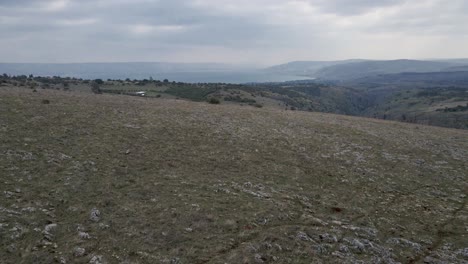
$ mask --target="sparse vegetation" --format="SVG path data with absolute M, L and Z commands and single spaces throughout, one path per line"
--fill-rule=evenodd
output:
M 0 263 L 99 263 L 255 263 L 261 261 L 275 263 L 406 263 L 439 262 L 462 263 L 467 261 L 466 244 L 468 135 L 466 131 L 320 113 L 292 112 L 266 107 L 259 109 L 231 104 L 224 104 L 214 107 L 208 104 L 169 99 L 149 100 L 144 98 L 106 94 L 99 96 L 71 89 L 67 92 L 53 89 L 40 90 L 36 93 L 10 85 L 0 89 L 0 233 Z M 51 100 L 52 104 L 42 105 L 41 100 Z
M 141 80 L 97 80 L 93 81 L 70 78 L 27 76 L 15 76 L 1 75 L 2 86 L 13 86 L 48 89 L 91 91 L 95 93 L 108 93 L 122 95 L 137 96 L 143 93 L 150 98 L 177 98 L 195 101 L 210 101 L 211 97 L 228 103 L 281 109 L 285 110 L 314 111 L 363 116 L 415 123 L 468 129 L 468 117 L 465 110 L 465 106 L 468 102 L 468 86 L 444 85 L 434 84 L 430 82 L 409 83 L 401 82 L 396 85 L 388 85 L 388 77 L 378 77 L 383 79 L 382 83 L 370 78 L 372 85 L 367 84 L 362 79 L 356 83 L 343 83 L 339 85 L 331 83 L 321 83 L 314 81 L 297 81 L 281 83 L 260 83 L 247 85 L 216 83 L 187 83 L 165 80 L 161 81 L 150 78 Z

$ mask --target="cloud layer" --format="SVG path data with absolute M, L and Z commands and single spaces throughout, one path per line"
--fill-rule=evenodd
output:
M 143 61 L 220 62 L 270 64 L 296 60 L 327 60 L 351 58 L 390 59 L 401 58 L 468 57 L 468 3 L 464 0 L 415 0 L 239 0 L 235 1 L 227 0 L 1 0 L 0 5 L 0 57 L 2 62 L 82 62 L 105 61 Z

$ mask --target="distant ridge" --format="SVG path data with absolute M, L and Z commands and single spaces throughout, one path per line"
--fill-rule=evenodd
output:
M 275 73 L 299 75 L 314 77 L 317 71 L 325 67 L 344 64 L 360 62 L 367 61 L 360 59 L 352 59 L 348 60 L 328 61 L 295 61 L 266 68 L 265 71 Z
M 332 61 L 300 61 L 292 62 L 271 67 L 264 70 L 277 73 L 284 73 L 300 75 L 312 77 L 325 80 L 334 80 L 339 81 L 356 79 L 384 74 L 396 74 L 406 72 L 414 72 L 418 73 L 427 72 L 454 71 L 465 71 L 468 66 L 468 59 L 459 59 L 437 60 L 430 61 L 428 60 L 410 60 L 406 59 L 392 60 L 369 60 L 356 59 L 352 60 Z
M 340 80 L 354 79 L 381 74 L 389 74 L 407 72 L 433 72 L 440 71 L 454 65 L 452 63 L 444 62 L 410 60 L 392 60 L 390 61 L 368 61 L 336 65 L 324 68 L 318 71 L 317 74 L 317 78 Z

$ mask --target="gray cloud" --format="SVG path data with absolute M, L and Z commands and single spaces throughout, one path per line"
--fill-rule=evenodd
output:
M 5 62 L 19 62 L 148 61 L 172 61 L 195 62 L 205 61 L 266 64 L 283 62 L 291 60 L 314 60 L 339 59 L 356 57 L 381 59 L 392 58 L 451 57 L 468 57 L 468 18 L 468 4 L 463 0 L 453 0 L 449 2 L 441 0 L 379 0 L 239 0 L 235 2 L 228 0 L 29 0 L 1 0 L 0 5 L 0 59 Z
M 351 0 L 353 1 L 347 0 L 305 0 L 313 6 L 319 7 L 322 11 L 332 13 L 343 15 L 356 15 L 364 13 L 373 10 L 381 8 L 385 8 L 390 6 L 394 6 L 404 4 L 405 0 Z

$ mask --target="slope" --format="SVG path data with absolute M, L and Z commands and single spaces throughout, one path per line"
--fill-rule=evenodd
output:
M 387 74 L 407 72 L 432 72 L 439 71 L 457 65 L 452 63 L 446 62 L 423 61 L 411 60 L 393 60 L 389 61 L 368 61 L 344 64 L 331 66 L 320 69 L 315 75 L 316 78 L 335 80 L 345 80 L 354 79 L 382 74 Z
M 0 96 L 0 192 L 4 197 L 0 201 L 0 263 L 49 263 L 53 262 L 98 263 L 242 263 L 266 262 L 287 263 L 385 262 L 416 263 L 422 261 L 461 263 L 468 260 L 466 245 L 468 132 L 464 131 L 326 114 L 249 108 L 232 105 L 214 105 L 184 101 L 45 90 L 33 91 L 19 88 L 1 87 Z

